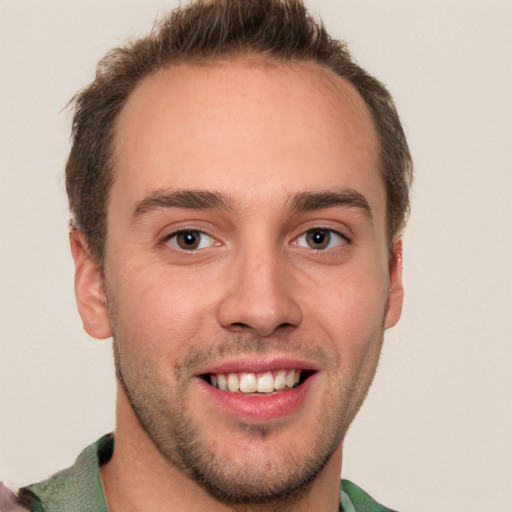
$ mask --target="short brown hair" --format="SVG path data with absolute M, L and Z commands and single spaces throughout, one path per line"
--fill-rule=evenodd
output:
M 147 36 L 110 51 L 98 64 L 95 78 L 91 84 L 76 95 L 71 102 L 74 107 L 72 131 L 72 145 L 66 168 L 66 184 L 72 218 L 71 226 L 84 232 L 91 255 L 99 264 L 103 263 L 107 223 L 106 216 L 109 193 L 113 179 L 113 162 L 112 151 L 114 124 L 118 115 L 130 94 L 141 79 L 171 65 L 187 62 L 208 61 L 243 54 L 260 54 L 276 61 L 311 61 L 327 67 L 353 84 L 369 107 L 379 139 L 381 166 L 387 194 L 387 228 L 389 245 L 399 235 L 406 222 L 409 210 L 409 190 L 412 178 L 412 162 L 407 143 L 392 97 L 383 85 L 354 62 L 344 43 L 332 38 L 321 23 L 310 15 L 301 0 L 198 0 L 184 7 L 177 8 L 155 25 Z

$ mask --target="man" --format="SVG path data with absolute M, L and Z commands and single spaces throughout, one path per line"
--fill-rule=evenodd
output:
M 372 382 L 385 331 L 399 320 L 402 304 L 401 233 L 408 211 L 411 159 L 395 108 L 386 88 L 355 64 L 343 44 L 331 39 L 296 0 L 220 0 L 197 2 L 173 12 L 149 36 L 108 54 L 99 66 L 96 80 L 74 98 L 73 143 L 65 172 L 72 217 L 71 247 L 74 260 L 77 304 L 86 332 L 97 338 L 113 337 L 118 389 L 116 435 L 106 436 L 83 451 L 72 468 L 22 490 L 19 497 L 34 510 L 58 511 L 191 510 L 389 511 L 349 481 L 340 482 L 343 439 Z

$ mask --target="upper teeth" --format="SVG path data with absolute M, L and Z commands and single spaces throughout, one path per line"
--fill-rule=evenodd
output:
M 245 372 L 241 373 L 215 374 L 210 374 L 210 381 L 212 385 L 224 391 L 250 393 L 270 393 L 288 388 L 291 389 L 299 382 L 301 374 L 301 370 L 280 370 L 276 372 L 269 371 L 261 373 Z

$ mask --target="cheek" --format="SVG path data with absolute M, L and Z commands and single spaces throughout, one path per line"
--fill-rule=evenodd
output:
M 342 357 L 345 352 L 352 351 L 365 350 L 375 339 L 379 339 L 382 332 L 386 306 L 387 288 L 386 277 L 379 271 L 370 271 L 359 273 L 350 271 L 337 279 L 331 279 L 328 291 L 323 297 L 315 302 L 316 311 L 321 313 L 321 322 L 324 329 L 329 330 L 329 336 L 335 340 Z
M 194 285 L 194 279 L 188 276 L 184 278 L 179 273 L 161 272 L 151 272 L 146 268 L 129 268 L 111 283 L 110 296 L 114 306 L 113 313 L 113 321 L 116 338 L 124 345 L 132 345 L 131 351 L 151 347 L 151 353 L 157 357 L 164 353 L 168 356 L 183 350 L 184 341 L 189 340 L 195 336 L 200 325 L 204 324 L 204 288 Z

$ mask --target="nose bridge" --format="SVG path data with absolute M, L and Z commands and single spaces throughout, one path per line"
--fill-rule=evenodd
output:
M 252 280 L 268 284 L 276 284 L 277 269 L 281 263 L 279 261 L 280 257 L 277 250 L 268 243 L 260 243 L 256 248 L 253 244 L 241 251 L 239 260 L 240 262 L 242 276 L 248 280 Z
M 299 325 L 302 319 L 302 313 L 294 291 L 293 281 L 291 277 L 291 263 L 287 260 L 285 252 L 280 249 L 279 244 L 260 239 L 254 240 L 238 248 L 228 271 L 229 275 L 226 285 L 226 293 L 220 309 L 220 320 L 224 327 L 230 329 L 249 329 L 261 336 L 267 336 L 272 334 L 279 328 Z

